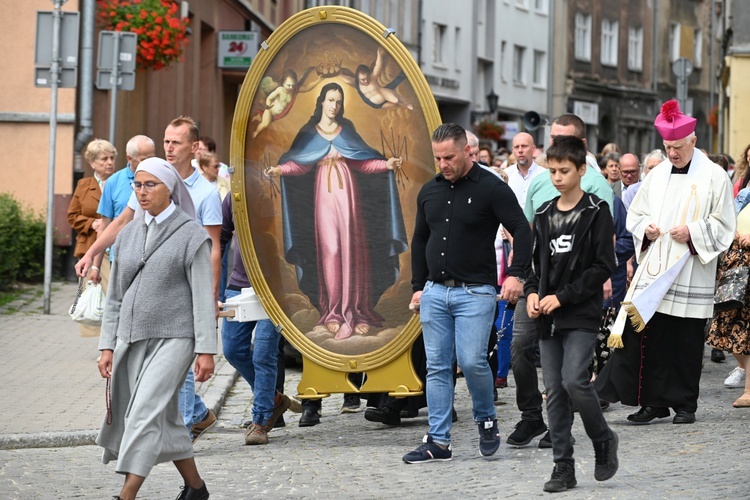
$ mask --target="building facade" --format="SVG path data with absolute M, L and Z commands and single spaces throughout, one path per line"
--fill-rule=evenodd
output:
M 711 78 L 710 52 L 711 44 L 711 0 L 670 0 L 670 2 L 657 2 L 658 45 L 655 59 L 657 70 L 656 76 L 659 102 L 676 98 L 678 93 L 679 60 L 686 59 L 692 69 L 686 79 L 688 100 L 683 103 L 683 111 L 697 119 L 696 135 L 699 147 L 711 149 L 713 142 L 713 132 L 708 123 L 708 118 L 711 112 L 710 104 Z M 655 137 L 655 146 L 659 148 L 662 144 L 661 138 Z
M 653 117 L 657 115 L 654 76 L 653 44 L 654 36 L 654 10 L 647 8 L 651 0 L 635 1 L 611 0 L 572 0 L 568 2 L 556 2 L 555 39 L 555 71 L 553 77 L 553 114 L 558 115 L 567 112 L 578 114 L 587 125 L 587 139 L 590 151 L 597 153 L 608 142 L 616 142 L 623 151 L 642 152 L 648 151 L 653 143 Z
M 203 134 L 213 137 L 223 158 L 228 159 L 232 117 L 239 92 L 246 70 L 219 68 L 217 62 L 217 39 L 221 30 L 258 31 L 260 41 L 268 37 L 278 24 L 304 7 L 304 0 L 196 0 L 177 2 L 183 15 L 190 17 L 190 34 L 183 61 L 162 70 L 137 70 L 134 91 L 118 91 L 114 143 L 118 151 L 117 168 L 125 167 L 125 142 L 135 134 L 146 134 L 157 142 L 157 155 L 163 155 L 161 144 L 165 127 L 176 116 L 189 115 L 196 119 Z M 14 13 L 0 18 L 0 37 L 7 49 L 0 56 L 0 61 L 7 70 L 0 85 L 0 143 L 13 146 L 0 168 L 0 188 L 36 211 L 46 211 L 50 136 L 51 93 L 49 89 L 34 87 L 36 21 L 37 11 L 52 11 L 55 5 L 49 0 L 12 1 L 0 0 L 0 10 Z M 91 169 L 81 157 L 82 150 L 92 138 L 110 138 L 110 91 L 95 89 L 98 32 L 96 0 L 66 0 L 62 6 L 63 12 L 79 13 L 80 22 L 77 88 L 59 88 L 56 135 L 54 197 L 55 245 L 68 246 L 72 240 L 66 216 L 68 205 L 78 179 L 84 175 L 91 175 Z
M 737 162 L 750 142 L 750 123 L 743 118 L 747 110 L 743 102 L 750 94 L 750 32 L 748 28 L 750 21 L 750 4 L 741 1 L 723 2 L 718 1 L 715 20 L 717 28 L 715 32 L 717 38 L 720 69 L 719 74 L 721 91 L 716 105 L 717 119 L 716 124 L 718 151 L 729 153 Z
M 335 4 L 356 8 L 396 30 L 396 34 L 413 55 L 429 84 L 444 122 L 456 122 L 469 129 L 474 128 L 480 120 L 503 123 L 506 129 L 505 140 L 494 141 L 496 145 L 506 144 L 522 126 L 522 117 L 529 110 L 544 116 L 548 114 L 549 37 L 551 2 L 547 0 L 474 0 L 460 3 L 450 0 L 323 0 L 307 2 L 307 7 Z
M 52 11 L 54 6 L 49 0 L 37 0 L 19 3 L 11 0 L 0 0 L 0 10 L 14 15 L 4 15 L 0 20 L 0 39 L 4 40 L 6 49 L 0 55 L 0 63 L 6 70 L 0 84 L 0 143 L 7 149 L 0 166 L 0 191 L 13 194 L 19 201 L 36 211 L 44 211 L 46 207 L 50 148 L 50 131 L 51 93 L 49 88 L 35 87 L 35 44 L 37 11 Z M 58 92 L 54 192 L 59 197 L 57 205 L 63 205 L 66 211 L 73 184 L 74 137 L 76 132 L 76 88 L 60 88 Z M 73 13 L 78 11 L 79 5 L 78 0 L 70 0 L 63 5 L 62 12 Z M 61 225 L 68 226 L 64 214 L 59 220 Z
M 191 34 L 184 55 L 184 61 L 171 67 L 155 71 L 137 71 L 136 88 L 131 92 L 119 92 L 116 122 L 116 148 L 124 153 L 124 146 L 128 139 L 137 134 L 146 134 L 157 142 L 157 155 L 163 154 L 160 144 L 166 126 L 172 118 L 182 115 L 191 116 L 197 121 L 201 134 L 213 138 L 217 144 L 217 152 L 223 160 L 228 163 L 232 121 L 234 110 L 247 69 L 219 68 L 218 50 L 220 31 L 257 31 L 259 43 L 265 40 L 280 23 L 304 7 L 303 0 L 272 1 L 262 0 L 218 0 L 214 1 L 193 1 L 188 4 Z M 95 91 L 94 106 L 97 111 L 94 122 L 94 136 L 108 137 L 110 91 Z M 124 154 L 120 154 L 118 166 L 124 164 Z

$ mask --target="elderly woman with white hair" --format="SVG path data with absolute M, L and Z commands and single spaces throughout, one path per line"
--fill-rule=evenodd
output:
M 103 463 L 117 459 L 116 472 L 125 474 L 125 482 L 117 499 L 133 500 L 154 465 L 172 460 L 183 478 L 185 484 L 178 498 L 188 500 L 208 500 L 209 494 L 194 462 L 192 442 L 178 409 L 178 395 L 193 359 L 197 356 L 194 369 L 196 381 L 205 381 L 212 375 L 214 368 L 213 354 L 217 351 L 209 235 L 194 219 L 194 207 L 183 181 L 172 165 L 159 158 L 150 158 L 139 164 L 132 184 L 139 204 L 134 220 L 121 231 L 115 243 L 116 258 L 112 270 L 109 296 L 106 304 L 99 346 L 101 357 L 98 366 L 102 377 L 109 379 L 111 399 L 106 419 L 95 442 L 104 448 Z
M 96 241 L 99 231 L 103 230 L 101 217 L 98 212 L 98 208 L 105 184 L 113 173 L 117 152 L 114 146 L 106 140 L 94 139 L 88 145 L 84 153 L 85 158 L 93 169 L 93 176 L 81 178 L 78 183 L 68 208 L 68 220 L 70 225 L 76 232 L 76 242 L 73 256 L 81 258 Z M 88 279 L 101 284 L 103 293 L 107 293 L 110 270 L 109 261 L 98 264 L 101 268 L 94 266 L 91 270 Z M 94 337 L 100 334 L 100 326 L 80 324 L 79 328 L 82 337 Z

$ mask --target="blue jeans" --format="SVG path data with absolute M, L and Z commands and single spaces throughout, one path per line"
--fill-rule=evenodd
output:
M 508 303 L 505 299 L 498 301 L 498 315 L 495 321 L 495 324 L 498 331 L 497 354 L 498 362 L 498 368 L 496 376 L 502 378 L 507 378 L 511 363 L 511 342 L 513 337 L 514 311 L 507 308 Z
M 457 361 L 464 375 L 473 403 L 473 419 L 478 422 L 496 418 L 493 396 L 494 377 L 487 361 L 487 348 L 496 306 L 496 289 L 490 285 L 451 287 L 428 281 L 424 288 L 421 298 L 420 312 L 427 362 L 427 399 L 429 415 L 429 434 L 436 443 L 447 446 L 450 442 L 451 416 L 454 394 L 453 362 Z
M 546 404 L 550 436 L 553 447 L 553 458 L 555 463 L 565 462 L 573 464 L 573 446 L 571 440 L 571 429 L 573 421 L 571 402 L 576 406 L 587 435 L 594 442 L 609 440 L 612 436 L 610 429 L 602 413 L 599 399 L 590 379 L 589 366 L 593 357 L 595 343 L 597 338 L 597 331 L 573 330 L 561 331 L 557 330 L 549 339 L 540 341 L 540 347 L 543 377 L 547 393 Z
M 205 419 L 208 414 L 208 409 L 200 397 L 195 392 L 195 380 L 192 365 L 187 376 L 185 382 L 180 390 L 179 397 L 179 408 L 186 426 L 190 430 L 192 426 L 199 423 Z
M 270 320 L 262 320 L 257 322 L 231 322 L 224 319 L 222 330 L 222 339 L 223 353 L 228 362 L 233 366 L 250 385 L 254 393 L 252 411 L 254 423 L 265 425 L 273 412 L 278 365 L 278 356 L 280 336 Z M 226 297 L 230 298 L 239 295 L 239 291 L 226 289 Z M 253 332 L 255 328 L 255 334 L 253 343 Z

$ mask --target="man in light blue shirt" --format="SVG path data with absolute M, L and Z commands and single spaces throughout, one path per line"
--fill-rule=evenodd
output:
M 155 156 L 155 145 L 152 139 L 144 135 L 136 135 L 127 142 L 126 149 L 127 166 L 114 174 L 108 179 L 103 192 L 97 212 L 109 223 L 120 215 L 125 208 L 133 192 L 131 184 L 134 178 L 134 174 L 138 166 L 143 160 Z
M 529 186 L 526 199 L 525 214 L 530 223 L 533 222 L 535 212 L 542 204 L 558 196 L 559 194 L 552 182 L 548 172 L 534 178 Z M 597 172 L 587 164 L 586 172 L 581 179 L 581 187 L 583 191 L 594 194 L 608 203 L 611 214 L 613 212 L 613 204 L 614 192 L 609 184 L 602 174 Z

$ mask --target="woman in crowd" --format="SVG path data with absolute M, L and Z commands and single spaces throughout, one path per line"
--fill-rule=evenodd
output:
M 220 176 L 220 169 L 221 163 L 217 154 L 209 152 L 205 152 L 200 155 L 198 162 L 203 175 L 214 187 L 216 187 L 220 194 L 222 201 L 231 190 L 231 184 L 229 180 Z
M 655 149 L 649 153 L 644 157 L 643 164 L 643 175 L 644 177 L 656 166 L 663 161 L 667 159 L 666 155 L 663 151 L 659 149 Z
M 750 286 L 745 293 L 744 307 L 737 309 L 716 312 L 713 319 L 707 340 L 707 344 L 713 348 L 733 353 L 739 365 L 733 370 L 725 381 L 725 386 L 732 387 L 744 387 L 744 393 L 733 403 L 734 407 L 750 407 L 750 378 L 747 374 L 750 370 Z M 721 277 L 723 273 L 731 269 L 750 265 L 750 207 L 744 206 L 739 212 L 737 218 L 737 229 L 734 241 L 731 246 L 720 259 L 717 271 L 717 277 Z
M 103 463 L 117 460 L 115 471 L 125 475 L 125 482 L 117 499 L 133 500 L 154 465 L 168 461 L 174 463 L 185 483 L 179 499 L 204 500 L 210 497 L 194 463 L 192 443 L 178 407 L 178 395 L 195 355 L 195 381 L 206 381 L 214 371 L 213 354 L 217 353 L 209 235 L 194 219 L 194 208 L 186 187 L 176 170 L 162 158 L 149 158 L 138 166 L 133 184 L 139 204 L 134 220 L 121 231 L 115 243 L 117 259 L 114 263 L 109 297 L 106 304 L 99 347 L 102 355 L 98 365 L 101 376 L 111 381 L 111 401 L 105 421 L 95 442 L 104 448 Z
M 113 145 L 106 140 L 96 139 L 89 143 L 84 153 L 86 159 L 95 173 L 92 177 L 84 177 L 78 183 L 68 209 L 68 222 L 77 233 L 74 254 L 75 258 L 81 258 L 96 240 L 98 231 L 102 221 L 97 211 L 102 192 L 106 181 L 114 172 L 115 160 L 117 153 Z M 109 259 L 103 259 L 101 270 L 97 268 L 91 269 L 100 272 L 102 289 L 106 294 L 109 277 Z M 87 337 L 99 335 L 99 326 L 80 325 L 81 336 Z
M 477 158 L 478 163 L 482 164 L 486 166 L 493 166 L 493 157 L 492 152 L 490 147 L 486 146 L 480 146 Z
M 604 155 L 600 164 L 603 173 L 611 185 L 618 183 L 621 179 L 620 170 L 620 154 L 615 152 Z

